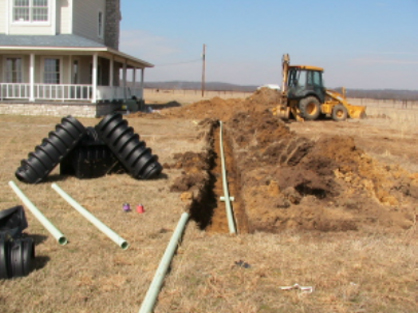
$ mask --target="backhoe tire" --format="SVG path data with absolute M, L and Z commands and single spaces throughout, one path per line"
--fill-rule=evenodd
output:
M 320 105 L 320 103 L 318 99 L 312 96 L 300 100 L 299 104 L 299 108 L 301 113 L 301 116 L 306 120 L 314 120 L 318 118 L 321 112 Z
M 341 104 L 338 104 L 333 108 L 332 113 L 332 119 L 335 121 L 345 121 L 347 118 L 348 114 L 347 110 L 345 106 Z

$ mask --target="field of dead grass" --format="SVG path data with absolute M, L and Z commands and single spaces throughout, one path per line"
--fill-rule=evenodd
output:
M 159 297 L 155 312 L 405 312 L 416 312 L 416 267 L 417 243 L 416 221 L 412 228 L 398 232 L 390 232 L 383 228 L 375 227 L 361 231 L 335 232 L 305 232 L 287 231 L 279 234 L 259 233 L 234 236 L 209 233 L 199 230 L 194 220 L 189 222 L 182 242 Z M 69 239 L 68 245 L 60 247 L 28 211 L 29 228 L 25 231 L 36 240 L 36 268 L 28 277 L 0 281 L 0 312 L 137 312 L 164 251 L 184 207 L 178 193 L 169 192 L 169 187 L 182 171 L 177 169 L 165 169 L 161 178 L 150 181 L 137 181 L 126 174 L 110 175 L 102 178 L 86 180 L 60 176 L 58 167 L 50 175 L 46 182 L 34 185 L 17 184 L 32 201 Z M 0 209 L 5 209 L 21 203 L 7 185 L 20 163 L 61 119 L 50 117 L 4 116 L 0 117 L 1 158 L 0 175 Z M 128 122 L 160 159 L 161 164 L 172 163 L 174 154 L 202 150 L 205 143 L 198 134 L 205 131 L 192 120 L 178 119 L 161 119 L 157 118 L 128 118 Z M 393 119 L 370 119 L 339 124 L 328 121 L 293 125 L 295 131 L 308 134 L 314 129 L 330 127 L 330 132 L 340 129 L 365 140 L 359 143 L 367 147 L 370 142 L 378 141 L 370 151 L 380 155 L 378 148 L 384 144 L 383 136 L 395 141 L 400 136 L 414 136 L 417 129 L 413 127 L 403 134 L 393 123 Z M 90 224 L 51 189 L 51 182 L 56 183 L 81 204 L 128 241 L 131 247 L 124 252 Z M 143 204 L 146 212 L 142 215 L 135 212 L 126 213 L 121 209 L 124 202 Z M 282 291 L 281 286 L 313 286 L 312 294 L 296 289 Z M 418 163 L 411 152 L 408 156 L 409 170 L 413 171 Z M 397 155 L 393 148 L 394 158 L 387 161 L 393 164 L 405 160 L 401 154 Z M 96 125 L 99 119 L 79 119 L 86 126 Z M 361 134 L 362 125 L 370 130 Z M 417 147 L 412 142 L 409 148 Z
M 175 101 L 180 103 L 184 105 L 190 104 L 202 100 L 207 100 L 215 97 L 219 97 L 224 99 L 235 98 L 245 98 L 251 95 L 251 92 L 225 91 L 205 91 L 203 96 L 201 90 L 180 90 L 148 89 L 144 89 L 144 98 L 148 104 L 164 104 L 168 102 Z

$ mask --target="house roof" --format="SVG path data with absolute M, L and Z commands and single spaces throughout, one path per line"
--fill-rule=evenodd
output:
M 53 36 L 49 35 L 10 35 L 0 34 L 0 46 L 15 46 L 22 47 L 26 46 L 37 47 L 99 47 L 105 47 L 104 45 L 89 39 L 79 36 L 71 34 L 61 34 Z
M 25 50 L 36 51 L 60 51 L 97 52 L 106 52 L 127 60 L 132 66 L 147 67 L 153 67 L 154 65 L 150 63 L 134 57 L 89 39 L 72 34 L 61 34 L 52 36 L 50 35 L 10 35 L 0 34 L 0 50 L 16 50 L 21 51 Z

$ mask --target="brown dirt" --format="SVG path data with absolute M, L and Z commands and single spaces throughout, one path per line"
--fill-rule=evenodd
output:
M 269 109 L 279 100 L 279 93 L 264 88 L 245 100 L 237 99 L 226 100 L 218 98 L 198 102 L 188 106 L 169 109 L 162 112 L 160 116 L 195 119 L 210 119 L 211 130 L 207 132 L 208 122 L 201 123 L 210 144 L 207 152 L 201 155 L 183 154 L 175 164 L 166 166 L 184 169 L 183 175 L 171 187 L 171 191 L 192 192 L 192 196 L 182 196 L 193 200 L 194 216 L 206 215 L 204 230 L 227 232 L 223 206 L 217 201 L 222 194 L 218 156 L 218 135 L 213 130 L 216 119 L 222 119 L 225 123 L 229 183 L 238 202 L 233 206 L 242 227 L 240 231 L 259 231 L 278 232 L 287 229 L 330 231 L 343 231 L 365 229 L 378 225 L 393 230 L 408 229 L 415 224 L 416 191 L 417 178 L 397 165 L 384 165 L 358 147 L 354 138 L 338 131 L 313 138 L 309 136 L 302 136 L 291 130 L 287 124 L 272 115 Z M 202 202 L 211 202 L 210 213 L 203 214 Z M 326 122 L 335 125 L 339 125 L 331 121 Z M 210 169 L 205 165 L 210 163 Z
M 280 95 L 277 91 L 274 91 L 264 88 L 257 91 L 251 96 L 245 99 L 228 99 L 226 100 L 218 97 L 208 100 L 203 100 L 187 106 L 174 108 L 161 112 L 166 116 L 193 119 L 206 119 L 204 118 L 218 119 L 226 121 L 233 117 L 238 112 L 251 112 L 263 110 L 270 108 L 279 101 Z

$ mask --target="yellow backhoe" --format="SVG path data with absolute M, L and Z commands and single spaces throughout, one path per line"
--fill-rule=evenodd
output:
M 348 118 L 362 118 L 366 116 L 365 110 L 366 106 L 356 106 L 349 104 L 345 95 L 345 89 L 343 95 L 335 91 L 326 89 L 323 84 L 322 75 L 324 71 L 323 68 L 313 66 L 301 65 L 290 65 L 290 58 L 288 54 L 284 54 L 282 61 L 283 71 L 282 75 L 283 77 L 280 103 L 277 107 L 273 108 L 273 113 L 284 119 L 288 120 L 292 114 L 297 121 L 310 120 L 315 120 L 322 116 L 332 117 L 336 121 L 342 121 Z

